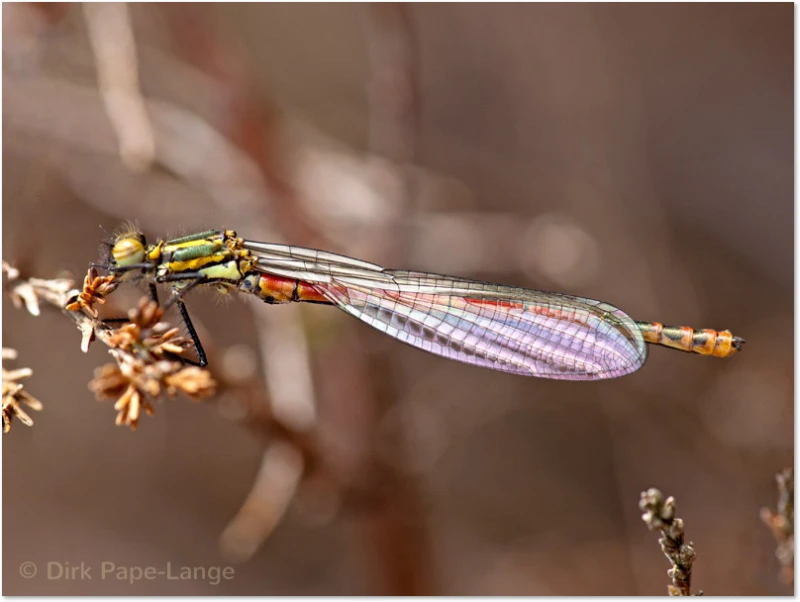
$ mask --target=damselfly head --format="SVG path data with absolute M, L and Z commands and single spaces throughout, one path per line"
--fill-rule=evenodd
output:
M 147 246 L 145 236 L 139 232 L 127 232 L 118 236 L 115 241 L 111 250 L 112 262 L 119 267 L 125 267 L 142 263 L 145 259 Z

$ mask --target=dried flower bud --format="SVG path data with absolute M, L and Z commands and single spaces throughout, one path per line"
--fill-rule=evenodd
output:
M 43 407 L 40 401 L 33 397 L 25 391 L 23 385 L 17 381 L 32 376 L 32 370 L 25 368 L 9 371 L 2 369 L 2 403 L 3 433 L 9 432 L 13 418 L 17 418 L 27 426 L 33 426 L 33 421 L 23 409 L 22 403 L 35 411 L 40 411 Z M 9 349 L 3 349 L 2 356 L 3 360 L 17 358 L 16 350 Z

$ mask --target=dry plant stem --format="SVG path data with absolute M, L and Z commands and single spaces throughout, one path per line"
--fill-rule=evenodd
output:
M 90 41 L 93 49 L 98 75 L 98 86 L 110 120 L 117 133 L 121 159 L 131 170 L 142 171 L 151 166 L 155 158 L 155 141 L 153 129 L 146 110 L 139 83 L 136 49 L 128 6 L 124 3 L 102 3 L 82 3 Z
M 366 534 L 383 578 L 383 593 L 393 595 L 429 595 L 435 592 L 432 554 L 420 490 L 414 478 L 400 470 L 405 461 L 399 457 L 383 457 L 376 448 L 382 434 L 383 419 L 397 402 L 395 389 L 392 385 L 392 367 L 379 349 L 366 354 L 368 335 L 364 333 L 354 357 L 359 358 L 368 388 L 358 408 L 368 418 L 359 422 L 366 431 L 363 436 L 368 443 L 366 465 L 376 500 L 374 508 L 363 517 Z M 413 175 L 409 167 L 416 156 L 418 110 L 418 76 L 415 39 L 409 7 L 398 3 L 366 5 L 364 23 L 370 69 L 369 83 L 370 119 L 370 151 L 391 163 L 399 178 L 399 186 L 394 187 L 390 181 L 385 193 L 396 204 L 393 214 L 408 219 L 415 211 Z M 394 221 L 386 221 L 378 231 L 393 244 L 386 256 L 387 263 L 401 263 L 408 253 L 408 230 Z M 395 456 L 406 454 L 407 436 L 398 424 L 390 435 L 395 440 L 389 447 Z
M 668 586 L 668 593 L 672 596 L 691 596 L 691 580 L 692 566 L 696 556 L 692 542 L 686 543 L 684 537 L 684 527 L 682 519 L 675 517 L 676 504 L 673 497 L 664 498 L 663 494 L 657 489 L 652 488 L 641 494 L 639 506 L 643 513 L 642 518 L 650 530 L 658 530 L 662 536 L 659 540 L 662 550 L 672 565 L 668 572 L 673 584 Z M 702 591 L 697 593 L 702 596 Z
M 37 316 L 41 314 L 40 304 L 43 302 L 63 309 L 71 297 L 77 295 L 78 291 L 73 289 L 73 281 L 66 279 L 54 279 L 50 280 L 34 278 L 20 279 L 20 272 L 3 260 L 2 269 L 10 288 L 10 297 L 16 308 L 24 306 L 31 315 Z M 3 432 L 9 432 L 13 416 L 30 427 L 34 423 L 21 407 L 22 402 L 37 411 L 41 410 L 42 404 L 23 390 L 23 385 L 16 383 L 19 379 L 29 377 L 32 373 L 29 368 L 8 372 L 3 368 Z M 77 324 L 83 333 L 94 330 L 80 319 Z M 17 353 L 12 350 L 3 350 L 3 359 L 14 359 Z M 88 315 L 85 320 L 91 321 Z M 73 312 L 63 311 L 68 314 Z
M 766 507 L 761 510 L 761 517 L 763 521 L 771 530 L 777 542 L 775 554 L 781 566 L 781 580 L 785 583 L 794 584 L 794 481 L 793 468 L 786 468 L 776 475 L 776 479 L 779 492 L 778 504 L 776 512 Z
M 371 71 L 371 79 L 369 83 L 370 103 L 370 148 L 395 161 L 409 162 L 414 158 L 418 124 L 418 101 L 419 92 L 417 78 L 418 68 L 416 58 L 414 32 L 408 6 L 400 3 L 375 3 L 366 6 L 365 27 Z
M 3 432 L 6 433 L 10 431 L 12 421 L 15 417 L 28 427 L 33 426 L 33 421 L 23 408 L 23 404 L 36 411 L 40 411 L 43 407 L 40 401 L 30 395 L 18 381 L 29 377 L 33 374 L 29 368 L 25 368 L 8 371 L 3 366 L 2 373 L 2 406 Z M 2 353 L 3 361 L 17 359 L 17 352 L 12 349 L 3 348 Z
M 379 431 L 381 423 L 375 423 L 372 444 L 383 438 L 381 447 L 394 451 L 390 458 L 374 452 L 371 461 L 372 480 L 369 493 L 373 499 L 365 500 L 370 504 L 364 516 L 366 531 L 378 556 L 372 561 L 378 563 L 384 581 L 386 593 L 398 592 L 404 595 L 430 595 L 436 591 L 433 558 L 422 496 L 416 478 L 397 467 L 405 460 L 401 456 L 407 454 L 407 437 L 403 428 L 393 428 L 391 432 Z M 373 387 L 371 392 L 377 412 L 375 418 L 381 419 L 396 401 L 392 375 L 392 365 L 384 353 L 371 353 L 366 358 L 365 367 L 370 371 L 365 380 Z

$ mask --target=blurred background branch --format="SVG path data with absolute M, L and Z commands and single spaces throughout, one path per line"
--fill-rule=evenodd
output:
M 118 136 L 120 158 L 128 168 L 138 171 L 149 168 L 154 160 L 155 144 L 152 126 L 146 113 L 145 104 L 139 85 L 136 49 L 128 7 L 123 3 L 83 3 L 83 9 L 97 70 L 98 87 L 110 120 Z
M 792 468 L 787 468 L 776 475 L 779 497 L 776 511 L 762 507 L 761 514 L 762 521 L 770 528 L 778 544 L 775 555 L 781 566 L 781 578 L 786 584 L 794 585 L 794 477 Z

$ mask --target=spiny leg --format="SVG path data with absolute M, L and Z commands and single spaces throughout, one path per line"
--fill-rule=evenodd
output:
M 188 358 L 181 358 L 188 364 L 200 367 L 204 367 L 208 365 L 207 357 L 199 337 L 194 327 L 189 314 L 182 300 L 182 296 L 190 290 L 200 284 L 207 282 L 208 279 L 206 275 L 199 273 L 192 273 L 188 274 L 174 274 L 165 276 L 158 279 L 159 282 L 179 281 L 192 280 L 189 283 L 178 291 L 174 291 L 172 295 L 163 308 L 167 309 L 173 304 L 177 305 L 179 311 L 182 319 L 192 340 L 199 361 L 196 362 Z
M 183 321 L 193 342 L 199 361 L 195 362 L 187 358 L 182 358 L 185 362 L 202 368 L 208 365 L 207 357 L 199 337 L 197 334 L 185 305 L 181 299 L 174 297 L 177 306 L 181 315 Z
M 158 305 L 160 305 L 157 288 L 155 282 L 151 281 L 148 284 L 149 291 L 151 299 L 154 302 Z

